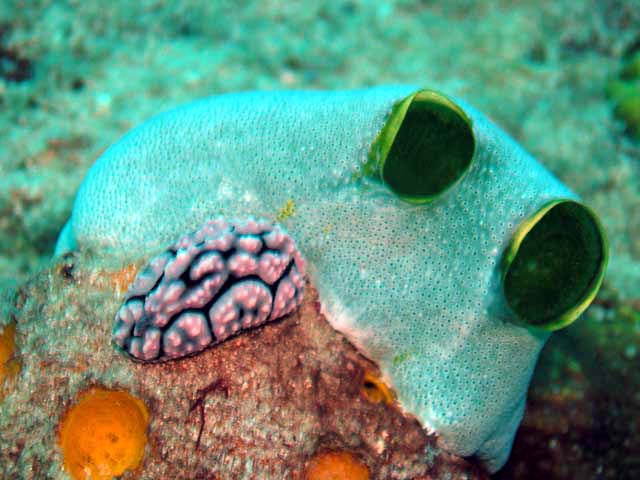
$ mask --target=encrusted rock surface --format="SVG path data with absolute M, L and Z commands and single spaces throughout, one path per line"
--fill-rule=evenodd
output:
M 302 308 L 287 317 L 242 334 L 190 358 L 150 365 L 133 362 L 111 343 L 112 320 L 122 298 L 123 286 L 135 270 L 129 266 L 119 271 L 107 270 L 95 260 L 82 257 L 69 257 L 41 273 L 21 289 L 16 300 L 17 341 L 23 368 L 18 382 L 0 409 L 0 478 L 65 478 L 56 437 L 57 423 L 81 392 L 93 385 L 124 389 L 144 400 L 151 413 L 149 439 L 142 466 L 122 478 L 156 479 L 167 478 L 235 479 L 304 478 L 304 468 L 315 454 L 328 450 L 348 450 L 367 465 L 374 479 L 488 478 L 472 461 L 453 457 L 436 447 L 436 437 L 426 435 L 416 420 L 401 413 L 396 407 L 363 394 L 364 378 L 378 375 L 377 367 L 359 354 L 320 314 L 316 291 L 308 285 Z

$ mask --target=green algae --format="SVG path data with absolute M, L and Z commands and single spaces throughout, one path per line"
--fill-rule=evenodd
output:
M 637 139 L 640 139 L 640 49 L 625 61 L 618 76 L 609 82 L 607 86 L 607 93 L 614 105 L 614 112 L 617 117 L 625 123 L 628 133 Z

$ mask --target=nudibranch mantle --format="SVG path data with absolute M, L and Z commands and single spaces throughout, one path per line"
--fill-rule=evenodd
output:
M 504 465 L 523 412 L 526 392 L 537 357 L 549 334 L 545 329 L 529 327 L 520 323 L 505 297 L 503 263 L 505 250 L 515 254 L 520 243 L 511 241 L 526 220 L 555 201 L 574 202 L 578 198 L 492 122 L 464 101 L 451 97 L 438 101 L 434 111 L 444 107 L 465 121 L 473 136 L 468 164 L 460 166 L 457 179 L 439 195 L 429 195 L 428 201 L 415 201 L 413 189 L 398 195 L 396 180 L 383 181 L 395 172 L 382 166 L 391 139 L 402 136 L 392 116 L 414 114 L 406 99 L 423 91 L 417 86 L 392 86 L 333 92 L 311 91 L 229 93 L 192 103 L 155 117 L 124 136 L 96 161 L 78 192 L 71 218 L 60 235 L 56 253 L 80 248 L 133 257 L 156 254 L 183 234 L 216 217 L 275 219 L 278 211 L 293 200 L 296 212 L 280 220 L 305 258 L 309 278 L 318 290 L 323 312 L 331 323 L 379 365 L 389 383 L 395 388 L 401 407 L 415 415 L 426 429 L 437 433 L 444 447 L 461 456 L 477 455 L 492 472 Z
M 126 293 L 124 303 L 117 313 L 113 332 L 115 342 L 133 358 L 145 362 L 165 361 L 195 354 L 244 330 L 255 327 L 289 314 L 301 304 L 304 290 L 304 262 L 291 237 L 278 226 L 274 226 L 264 220 L 249 219 L 230 221 L 221 218 L 211 220 L 195 231 L 182 236 L 174 245 L 149 261 L 148 265 L 138 274 Z

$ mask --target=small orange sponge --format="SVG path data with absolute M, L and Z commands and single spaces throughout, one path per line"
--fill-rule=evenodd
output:
M 383 402 L 388 405 L 394 404 L 394 395 L 391 389 L 378 377 L 369 372 L 366 372 L 363 379 L 362 392 L 365 397 L 372 403 L 379 403 Z
M 0 401 L 9 390 L 8 383 L 19 373 L 20 367 L 19 361 L 14 358 L 16 348 L 15 341 L 15 323 L 11 323 L 0 329 Z
M 76 405 L 70 408 L 62 421 L 59 430 L 59 442 L 64 458 L 64 466 L 74 480 L 108 480 L 115 476 L 123 474 L 125 470 L 137 468 L 142 459 L 147 440 L 146 435 L 149 418 L 148 410 L 142 401 L 123 391 L 113 391 L 100 388 L 93 388 L 83 394 Z
M 337 452 L 327 452 L 316 455 L 311 461 L 306 471 L 306 480 L 370 480 L 369 471 L 366 465 L 361 462 L 348 452 L 344 451 Z

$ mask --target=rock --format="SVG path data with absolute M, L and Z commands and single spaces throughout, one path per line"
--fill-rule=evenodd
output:
M 0 475 L 4 478 L 64 478 L 61 454 L 56 441 L 56 432 L 65 413 L 83 392 L 94 386 L 124 390 L 143 400 L 150 412 L 148 443 L 141 467 L 121 478 L 303 479 L 305 469 L 315 454 L 327 451 L 347 451 L 367 466 L 373 479 L 395 479 L 488 478 L 474 462 L 452 456 L 436 447 L 436 436 L 428 436 L 415 419 L 403 414 L 396 406 L 367 395 L 363 379 L 380 375 L 376 366 L 361 355 L 341 334 L 335 332 L 320 313 L 316 290 L 309 284 L 302 307 L 294 314 L 232 338 L 193 357 L 157 364 L 134 363 L 111 343 L 112 321 L 122 299 L 121 272 L 131 272 L 131 265 L 119 271 L 108 270 L 97 260 L 80 255 L 66 258 L 42 272 L 18 290 L 13 316 L 17 325 L 17 343 L 22 364 L 22 373 L 12 392 L 6 397 L 0 412 Z

